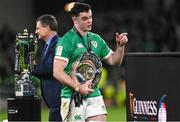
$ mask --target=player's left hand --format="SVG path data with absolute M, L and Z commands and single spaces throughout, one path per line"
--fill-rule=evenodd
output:
M 119 47 L 122 47 L 123 46 L 128 42 L 127 33 L 120 33 L 122 34 L 116 33 L 116 42 Z

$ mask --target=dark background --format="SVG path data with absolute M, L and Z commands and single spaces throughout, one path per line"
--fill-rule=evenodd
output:
M 79 0 L 80 2 L 84 1 L 91 4 L 93 12 L 93 32 L 97 33 L 103 37 L 111 48 L 114 49 L 116 45 L 114 39 L 115 32 L 127 32 L 129 40 L 126 50 L 126 52 L 176 52 L 180 50 L 180 16 L 178 12 L 180 8 L 180 2 L 177 0 L 117 0 L 106 1 L 98 0 Z M 1 0 L 0 3 L 0 79 L 2 79 L 12 72 L 12 68 L 14 65 L 14 50 L 15 36 L 25 28 L 27 28 L 32 34 L 35 30 L 35 21 L 37 17 L 43 14 L 50 14 L 54 15 L 57 19 L 59 24 L 59 28 L 58 32 L 60 36 L 61 36 L 71 28 L 72 24 L 71 19 L 68 14 L 64 9 L 65 4 L 71 2 L 72 0 L 31 0 Z M 117 75 L 113 71 L 109 73 L 112 78 L 118 79 Z M 104 64 L 105 67 L 109 68 L 109 65 Z

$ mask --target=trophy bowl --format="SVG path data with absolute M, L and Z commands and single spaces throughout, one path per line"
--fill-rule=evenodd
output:
M 102 68 L 102 63 L 100 59 L 93 53 L 92 52 L 88 53 L 90 52 L 87 52 L 83 53 L 80 59 L 76 65 L 75 71 L 75 75 L 77 79 L 77 81 L 81 83 L 82 84 L 84 84 L 86 81 L 91 80 L 92 82 L 91 86 L 89 87 L 93 88 L 98 84 L 101 76 Z

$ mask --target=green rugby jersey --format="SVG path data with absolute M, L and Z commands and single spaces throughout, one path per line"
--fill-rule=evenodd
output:
M 73 30 L 75 29 L 71 29 L 70 31 L 66 33 L 63 37 L 58 40 L 56 49 L 55 58 L 58 58 L 67 61 L 68 63 L 65 69 L 65 71 L 68 75 L 70 74 L 73 63 L 74 62 L 78 60 L 80 55 L 85 52 L 87 51 L 86 45 L 88 44 L 88 40 L 87 35 L 82 37 L 84 38 L 83 39 Z M 91 32 L 88 32 L 89 38 L 90 36 L 92 46 L 91 47 L 93 52 L 102 59 L 104 59 L 108 57 L 112 52 L 112 51 L 107 45 L 103 39 L 98 35 Z M 73 89 L 65 85 L 61 92 L 61 97 L 70 98 L 72 94 Z M 100 96 L 101 94 L 99 89 L 98 86 L 94 89 L 94 92 L 84 97 L 91 97 Z M 85 40 L 85 45 L 84 43 Z

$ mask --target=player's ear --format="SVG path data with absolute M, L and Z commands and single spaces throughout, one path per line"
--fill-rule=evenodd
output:
M 72 18 L 73 22 L 76 22 L 76 18 L 77 19 L 74 15 Z

